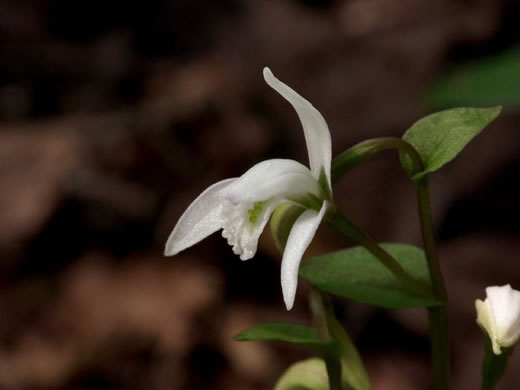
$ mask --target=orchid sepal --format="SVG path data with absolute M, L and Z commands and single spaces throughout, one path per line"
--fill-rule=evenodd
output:
M 327 124 L 320 112 L 309 102 L 287 85 L 275 77 L 269 68 L 265 67 L 263 71 L 264 79 L 268 84 L 291 104 L 297 113 L 303 127 L 309 158 L 309 162 L 312 174 L 318 180 L 322 170 L 324 170 L 329 189 L 331 186 L 330 176 L 332 155 L 330 131 Z

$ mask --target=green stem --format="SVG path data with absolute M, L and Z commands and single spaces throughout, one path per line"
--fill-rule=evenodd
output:
M 331 340 L 331 336 L 329 330 L 327 320 L 323 293 L 310 284 L 309 293 L 309 300 L 314 324 L 318 332 L 320 339 L 326 341 Z M 328 355 L 323 357 L 326 365 L 330 390 L 342 390 L 341 375 L 341 362 L 339 358 Z
M 425 176 L 414 181 L 417 189 L 421 229 L 434 297 L 441 302 L 442 306 L 428 309 L 432 349 L 432 366 L 433 384 L 435 390 L 444 390 L 449 389 L 450 364 L 449 359 L 449 341 L 447 331 L 447 295 L 436 249 L 432 225 L 428 184 L 427 177 Z M 409 174 L 412 178 L 425 170 L 421 157 L 412 145 L 402 139 L 393 137 L 385 137 L 368 140 L 357 144 L 335 158 L 332 164 L 332 183 L 336 182 L 343 174 L 380 151 L 391 149 L 396 149 L 404 153 L 410 158 L 411 166 Z M 387 256 L 383 256 L 378 258 L 397 276 L 401 274 L 400 270 L 396 271 L 391 263 L 383 259 Z M 373 248 L 372 243 L 363 243 L 367 249 Z M 402 283 L 407 283 L 406 278 L 401 277 Z M 371 250 L 372 254 L 377 255 L 375 251 Z
M 416 181 L 421 229 L 434 297 L 443 303 L 443 306 L 428 308 L 432 361 L 433 387 L 436 390 L 449 390 L 450 363 L 449 340 L 447 330 L 447 295 L 443 277 L 436 249 L 434 237 L 427 176 Z
M 394 137 L 380 137 L 363 141 L 351 147 L 334 158 L 331 165 L 331 180 L 334 185 L 344 174 L 358 165 L 362 162 L 370 158 L 381 151 L 396 149 L 402 151 L 410 158 L 412 165 L 412 176 L 424 170 L 421 158 L 413 146 L 400 138 Z
M 489 337 L 486 332 L 484 335 L 485 339 L 485 353 L 482 365 L 482 379 L 481 390 L 493 390 L 505 372 L 508 360 L 514 348 L 502 348 L 502 353 L 499 355 L 494 354 Z
M 342 383 L 344 390 L 371 390 L 370 380 L 360 355 L 353 343 L 347 331 L 336 318 L 330 296 L 326 295 L 322 295 L 323 298 L 325 314 L 328 328 L 332 337 L 339 341 L 340 347 L 342 370 Z
M 424 243 L 424 247 L 428 263 L 433 292 L 436 297 L 446 303 L 447 296 L 442 273 L 436 249 L 433 232 L 428 183 L 427 177 L 423 177 L 416 182 L 420 220 L 421 224 L 421 231 Z
M 327 214 L 326 219 L 327 224 L 337 233 L 355 242 L 364 247 L 378 259 L 403 285 L 407 290 L 419 296 L 427 296 L 431 295 L 426 286 L 412 277 L 401 265 L 397 260 L 384 249 L 372 238 L 361 230 L 345 216 L 340 213 L 337 209 L 333 209 Z

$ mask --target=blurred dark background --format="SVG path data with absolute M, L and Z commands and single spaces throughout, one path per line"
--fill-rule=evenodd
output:
M 482 348 L 480 331 L 475 323 L 474 299 L 483 298 L 486 285 L 510 283 L 520 288 L 520 190 L 517 172 L 520 168 L 520 57 L 515 54 L 520 41 L 520 4 L 513 0 L 250 0 L 191 1 L 3 0 L 0 6 L 0 390 L 45 389 L 270 389 L 289 364 L 311 355 L 305 350 L 278 343 L 236 343 L 231 338 L 240 330 L 262 321 L 310 322 L 302 282 L 294 309 L 286 313 L 281 297 L 278 255 L 268 232 L 263 235 L 255 259 L 241 263 L 218 233 L 172 259 L 161 256 L 165 240 L 183 210 L 207 185 L 227 177 L 238 176 L 256 162 L 277 156 L 307 162 L 303 133 L 293 109 L 264 83 L 261 70 L 265 65 L 314 104 L 329 122 L 335 155 L 358 141 L 377 136 L 399 136 L 422 115 L 454 105 L 506 104 L 504 113 L 453 162 L 431 177 L 433 207 L 441 257 L 450 293 L 450 332 L 453 345 L 453 389 L 477 389 Z M 387 311 L 338 299 L 337 312 L 363 354 L 375 390 L 429 389 L 427 322 L 421 310 Z M 401 241 L 420 245 L 414 191 L 393 153 L 378 156 L 347 175 L 334 189 L 337 203 L 380 241 Z M 323 227 L 307 253 L 314 254 L 339 248 L 344 244 Z M 500 389 L 518 389 L 520 370 L 509 370 Z M 510 365 L 519 366 L 520 354 L 514 354 Z

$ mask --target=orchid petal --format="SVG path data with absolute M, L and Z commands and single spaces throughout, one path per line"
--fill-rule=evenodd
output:
M 315 180 L 307 167 L 293 160 L 283 159 L 272 159 L 263 161 L 255 165 L 229 186 L 222 191 L 222 196 L 229 201 L 234 203 L 263 201 L 271 198 L 288 197 L 303 195 L 310 193 L 320 198 L 321 189 L 316 179 Z
M 164 252 L 166 256 L 172 256 L 200 241 L 221 228 L 221 220 L 220 213 L 223 200 L 218 194 L 224 189 L 234 182 L 236 178 L 231 178 L 216 183 L 209 187 L 192 202 L 182 215 L 174 228 L 167 241 Z
M 298 280 L 298 271 L 301 260 L 305 251 L 312 240 L 324 216 L 326 211 L 329 206 L 329 202 L 324 201 L 319 213 L 311 209 L 306 210 L 296 221 L 293 226 L 290 233 L 286 244 L 281 266 L 281 281 L 284 300 L 288 311 L 292 308 L 294 302 Z
M 497 336 L 503 346 L 509 346 L 515 343 L 518 338 L 520 330 L 519 322 L 520 316 L 520 292 L 512 289 L 510 285 L 503 286 L 486 287 L 487 300 L 495 319 Z
M 329 129 L 325 120 L 321 114 L 313 105 L 284 83 L 277 79 L 273 74 L 269 68 L 265 67 L 263 71 L 265 81 L 294 107 L 302 124 L 309 156 L 309 162 L 312 174 L 318 181 L 323 171 L 325 174 L 329 187 L 331 186 L 330 174 L 331 164 L 331 138 Z

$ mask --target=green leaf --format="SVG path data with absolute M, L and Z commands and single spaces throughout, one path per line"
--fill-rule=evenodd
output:
M 428 307 L 442 304 L 435 300 L 432 294 L 426 297 L 414 295 L 403 288 L 402 283 L 374 256 L 363 247 L 355 247 L 328 254 L 304 259 L 301 264 L 299 271 L 300 275 L 322 290 L 329 293 L 363 303 L 372 304 L 389 308 Z M 429 274 L 424 253 L 421 249 L 407 244 L 381 244 L 381 246 L 393 256 L 409 274 L 426 285 L 430 286 Z
M 280 378 L 276 384 L 273 390 L 329 390 L 328 377 L 325 363 L 322 359 L 313 358 L 295 363 L 288 368 Z
M 422 158 L 424 165 L 424 171 L 414 176 L 414 179 L 418 179 L 429 173 L 437 170 L 457 156 L 469 142 L 500 114 L 501 107 L 493 107 L 491 108 L 455 108 L 435 113 L 422 118 L 406 131 L 402 138 L 413 146 Z M 410 173 L 413 168 L 409 157 L 400 152 L 403 167 Z
M 273 390 L 329 390 L 328 375 L 325 362 L 321 359 L 315 358 L 311 358 L 306 360 L 297 362 L 291 365 L 278 380 Z M 351 384 L 343 374 L 341 379 L 342 385 L 342 389 L 347 390 L 370 390 L 370 385 L 367 387 L 357 387 Z M 342 372 L 344 372 L 347 368 L 345 361 L 342 361 Z
M 438 79 L 427 93 L 426 98 L 429 104 L 442 107 L 462 105 L 474 105 L 481 106 L 501 105 L 518 108 L 520 104 L 520 49 L 515 49 L 469 63 Z
M 241 332 L 233 338 L 237 341 L 256 341 L 260 340 L 281 341 L 302 345 L 320 354 L 330 356 L 339 356 L 339 346 L 338 342 L 334 340 L 326 341 L 320 340 L 316 329 L 302 325 L 285 323 L 263 323 L 255 326 Z

